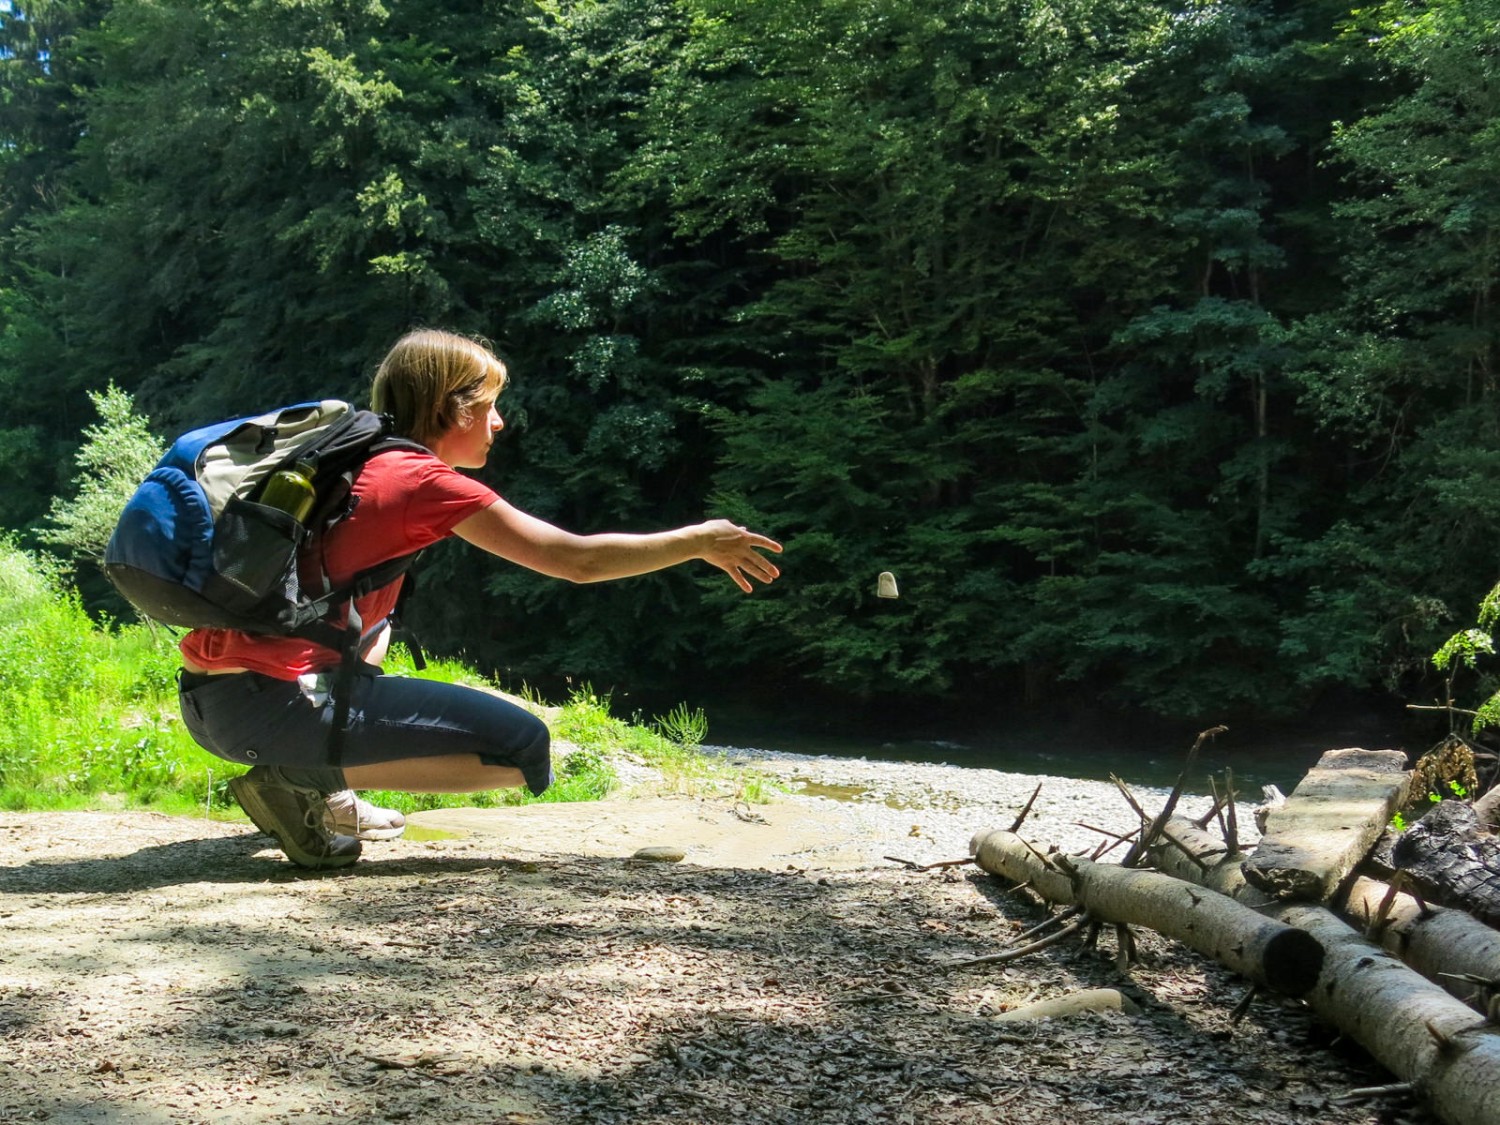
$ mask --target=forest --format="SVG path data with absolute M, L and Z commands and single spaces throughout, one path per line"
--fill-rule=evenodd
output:
M 500 405 L 509 425 L 483 476 L 517 505 L 575 531 L 644 530 L 725 515 L 785 542 L 784 580 L 747 598 L 706 567 L 580 589 L 445 546 L 422 560 L 415 619 L 423 644 L 515 678 L 670 687 L 708 684 L 1018 706 L 1060 697 L 1169 717 L 1296 714 L 1339 689 L 1428 702 L 1450 688 L 1431 660 L 1500 576 L 1500 320 L 1500 0 L 1393 0 L 1356 8 L 1327 0 L 154 0 L 0 0 L 0 526 L 26 547 L 46 542 L 55 501 L 75 492 L 76 457 L 106 387 L 125 392 L 161 440 L 204 422 L 326 396 L 362 400 L 383 349 L 410 325 L 442 326 L 493 340 L 513 373 Z M 77 559 L 79 584 L 96 613 L 122 615 L 87 557 Z M 876 599 L 877 572 L 898 576 L 900 600 Z

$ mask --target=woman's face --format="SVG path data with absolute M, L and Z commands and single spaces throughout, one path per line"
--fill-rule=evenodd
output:
M 488 453 L 496 435 L 504 428 L 504 422 L 497 409 L 494 399 L 478 401 L 467 413 L 467 417 L 443 433 L 434 445 L 434 452 L 453 468 L 481 468 L 486 462 Z

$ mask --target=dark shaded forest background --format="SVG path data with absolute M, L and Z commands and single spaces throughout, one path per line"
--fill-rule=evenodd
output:
M 785 541 L 784 581 L 746 598 L 708 567 L 577 589 L 446 546 L 424 560 L 416 618 L 423 642 L 518 679 L 692 691 L 711 686 L 1020 705 L 1062 698 L 1172 717 L 1299 714 L 1332 690 L 1429 700 L 1442 691 L 1429 659 L 1500 575 L 1500 414 L 1496 298 L 1500 222 L 1500 0 L 1348 5 L 1317 0 L 535 0 L 0 0 L 0 525 L 33 540 L 70 481 L 93 390 L 126 389 L 163 438 L 201 422 L 322 396 L 362 399 L 378 356 L 409 325 L 438 325 L 489 337 L 512 366 L 507 435 L 483 475 L 516 504 L 574 530 L 649 529 L 723 514 Z M 82 586 L 97 609 L 120 611 L 85 568 Z M 901 601 L 875 599 L 878 571 L 899 576 Z

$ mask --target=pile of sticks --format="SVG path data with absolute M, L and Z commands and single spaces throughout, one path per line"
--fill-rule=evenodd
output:
M 1259 987 L 1301 999 L 1399 1079 L 1390 1089 L 1410 1090 L 1450 1125 L 1495 1125 L 1500 1115 L 1500 935 L 1477 908 L 1434 906 L 1431 886 L 1396 873 L 1385 879 L 1369 874 L 1371 853 L 1389 847 L 1388 828 L 1412 791 L 1412 773 L 1401 751 L 1329 750 L 1279 806 L 1262 810 L 1263 834 L 1253 849 L 1240 847 L 1232 779 L 1227 777 L 1208 816 L 1191 821 L 1174 810 L 1202 743 L 1223 728 L 1200 734 L 1178 784 L 1159 813 L 1148 815 L 1122 782 L 1116 782 L 1141 818 L 1141 831 L 1085 857 L 1039 846 L 1020 835 L 1025 810 L 1008 829 L 981 831 L 970 842 L 971 859 L 987 872 L 1021 885 L 1064 909 L 1000 953 L 953 963 L 953 968 L 1013 960 L 1077 933 L 1094 939 L 1102 927 L 1115 927 L 1122 972 L 1132 959 L 1131 926 L 1145 926 L 1213 958 Z M 1461 816 L 1458 843 L 1469 883 L 1500 882 L 1478 831 L 1465 838 Z M 1131 846 L 1119 863 L 1103 862 L 1105 851 L 1127 841 Z

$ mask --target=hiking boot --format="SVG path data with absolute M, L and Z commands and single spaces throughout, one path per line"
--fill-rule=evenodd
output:
M 338 868 L 354 863 L 360 857 L 361 845 L 357 839 L 328 832 L 323 823 L 326 807 L 323 795 L 318 790 L 290 785 L 275 766 L 255 766 L 247 774 L 230 779 L 229 787 L 240 806 L 261 831 L 276 838 L 290 860 L 300 866 L 315 869 Z
M 402 835 L 405 828 L 405 818 L 400 812 L 376 806 L 360 798 L 352 790 L 344 790 L 330 795 L 327 799 L 323 824 L 330 832 L 369 841 L 392 840 Z

